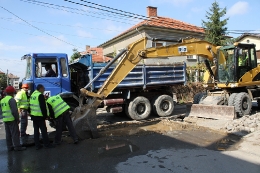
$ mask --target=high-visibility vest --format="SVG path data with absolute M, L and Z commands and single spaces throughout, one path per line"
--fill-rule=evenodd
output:
M 70 106 L 59 96 L 61 95 L 57 95 L 55 96 L 49 97 L 47 101 L 51 106 L 52 107 L 54 112 L 54 116 L 55 118 L 59 117 L 59 116 L 70 108 Z
M 34 116 L 43 116 L 40 106 L 39 99 L 38 99 L 40 94 L 42 94 L 37 90 L 35 90 L 32 94 L 30 98 L 30 110 L 31 110 L 30 114 Z M 49 110 L 46 102 L 47 115 L 49 116 Z
M 15 119 L 13 115 L 12 114 L 11 107 L 10 109 L 9 100 L 13 97 L 9 96 L 7 96 L 0 101 L 1 105 L 3 120 L 3 122 L 7 122 L 14 121 Z
M 23 90 L 19 91 L 15 97 L 15 99 L 17 103 L 18 108 L 28 109 L 29 105 L 29 101 L 25 91 L 22 89 Z

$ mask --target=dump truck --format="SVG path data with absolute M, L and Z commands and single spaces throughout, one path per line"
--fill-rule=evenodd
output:
M 186 81 L 186 66 L 185 62 L 170 62 L 162 63 L 139 63 L 117 86 L 100 104 L 99 107 L 105 107 L 108 112 L 118 115 L 119 114 L 125 114 L 130 118 L 134 120 L 142 120 L 148 118 L 152 113 L 161 116 L 169 116 L 173 114 L 174 109 L 177 99 L 171 89 L 173 85 L 185 85 Z M 26 60 L 26 74 L 23 83 L 29 83 L 30 93 L 31 93 L 35 90 L 37 85 L 41 84 L 45 86 L 45 95 L 50 96 L 58 94 L 70 105 L 72 111 L 78 106 L 85 103 L 88 98 L 85 98 L 82 102 L 80 99 L 80 89 L 89 84 L 86 88 L 91 92 L 97 92 L 102 86 L 105 81 L 118 63 L 113 64 L 111 62 L 105 63 L 93 63 L 91 54 L 84 55 L 70 63 L 66 53 L 33 53 L 22 56 L 22 59 Z M 51 65 L 57 76 L 49 77 L 45 77 L 46 70 L 45 68 L 46 64 Z M 157 108 L 152 109 L 150 101 L 148 101 L 153 99 Z M 112 64 L 104 72 L 104 69 L 108 63 Z M 50 126 L 55 127 L 55 121 L 51 121 Z M 89 82 L 93 80 L 90 84 Z

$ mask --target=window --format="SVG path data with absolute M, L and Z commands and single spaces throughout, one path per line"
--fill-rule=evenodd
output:
M 96 50 L 90 50 L 90 54 L 94 54 L 93 55 L 97 54 Z
M 152 42 L 152 47 L 160 47 L 165 45 L 165 42 Z
M 251 64 L 252 68 L 258 67 L 257 66 L 257 61 L 254 53 L 254 49 L 253 48 L 250 50 L 251 56 Z
M 37 78 L 46 77 L 57 77 L 58 75 L 58 70 L 57 72 L 58 67 L 57 65 L 57 61 L 56 57 L 54 58 L 37 58 L 36 61 L 36 68 L 35 70 L 36 74 L 35 74 Z
M 61 66 L 62 77 L 68 77 L 68 73 L 66 59 L 65 58 L 61 58 L 60 60 Z

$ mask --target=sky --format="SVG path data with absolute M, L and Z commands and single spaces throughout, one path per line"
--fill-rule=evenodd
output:
M 157 12 L 158 16 L 174 18 L 175 19 L 198 26 L 202 26 L 202 20 L 207 21 L 206 17 L 206 13 L 209 9 L 215 0 L 134 0 L 130 1 L 124 0 L 68 0 L 0 0 L 0 71 L 12 73 L 20 77 L 20 81 L 24 77 L 25 73 L 25 61 L 20 60 L 22 56 L 29 53 L 67 53 L 69 57 L 73 54 L 72 48 L 76 48 L 79 51 L 84 51 L 87 44 L 93 47 L 95 47 L 118 35 L 127 29 L 141 21 L 141 19 L 134 18 L 132 13 L 144 16 L 146 16 L 146 6 L 152 6 L 157 7 Z M 230 36 L 237 37 L 241 35 L 242 30 L 249 30 L 253 32 L 260 33 L 259 11 L 260 1 L 256 0 L 219 0 L 218 2 L 221 8 L 226 8 L 227 12 L 223 19 L 229 18 L 227 26 Z M 124 16 L 117 14 L 123 12 L 131 12 L 129 13 L 124 13 Z M 98 6 L 87 2 L 99 4 Z

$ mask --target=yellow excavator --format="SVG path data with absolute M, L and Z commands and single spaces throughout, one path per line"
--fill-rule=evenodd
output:
M 80 104 L 74 111 L 72 115 L 73 123 L 77 133 L 80 138 L 86 138 L 91 130 L 91 138 L 98 138 L 96 112 L 97 108 L 102 102 L 119 84 L 128 74 L 141 60 L 151 58 L 159 58 L 179 56 L 196 55 L 205 58 L 205 63 L 207 70 L 204 75 L 204 86 L 207 87 L 207 92 L 195 94 L 194 103 L 191 109 L 191 114 L 196 114 L 203 117 L 215 118 L 222 117 L 235 118 L 237 114 L 242 116 L 242 115 L 250 113 L 253 99 L 260 99 L 259 94 L 260 76 L 259 72 L 260 68 L 257 64 L 256 53 L 254 44 L 240 44 L 236 43 L 233 45 L 222 47 L 214 45 L 206 41 L 192 38 L 193 39 L 184 39 L 180 42 L 165 46 L 159 47 L 146 48 L 147 42 L 150 38 L 145 37 L 131 44 L 117 55 L 107 66 L 103 68 L 100 72 L 88 85 L 81 89 Z M 97 93 L 91 92 L 86 89 L 115 62 L 119 59 L 121 58 L 116 66 Z

